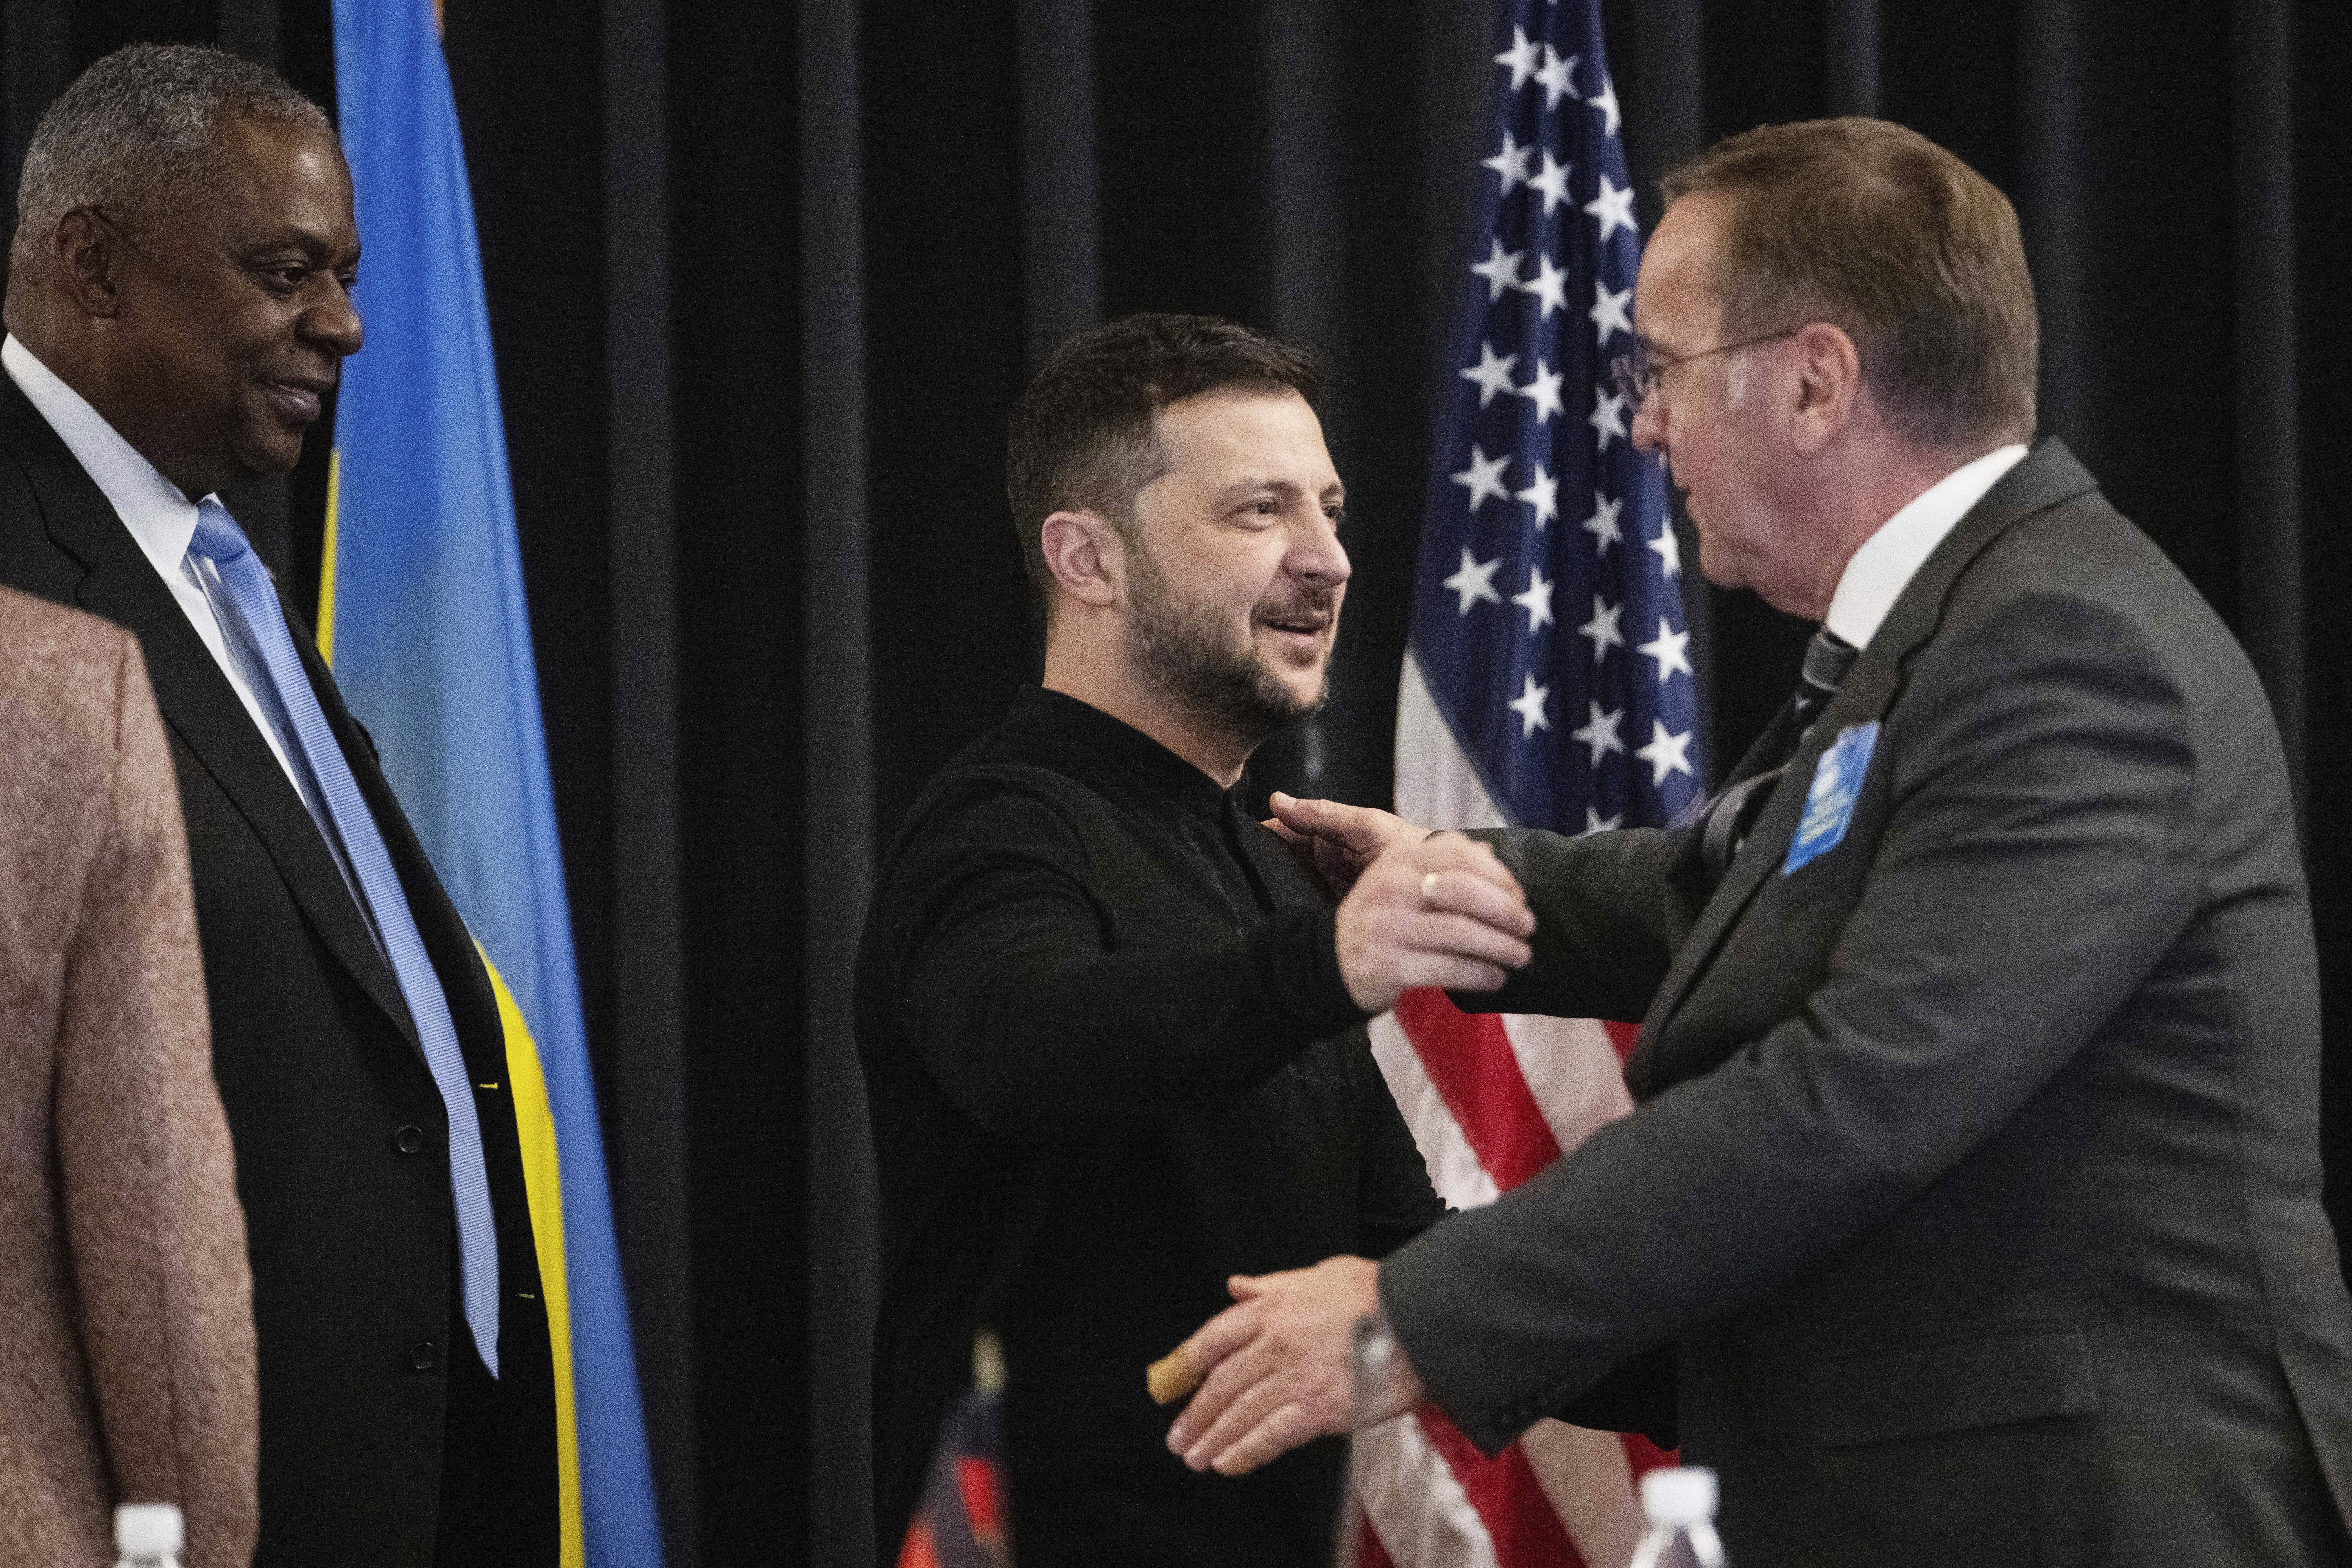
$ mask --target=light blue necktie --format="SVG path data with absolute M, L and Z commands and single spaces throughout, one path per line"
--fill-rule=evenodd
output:
M 460 1256 L 465 1315 L 483 1363 L 494 1377 L 498 1373 L 499 1259 L 479 1124 L 469 1079 L 448 1006 L 384 843 L 302 666 L 272 581 L 234 520 L 216 501 L 201 502 L 192 551 L 211 559 L 250 644 L 261 652 L 269 677 L 340 837 L 416 1028 L 424 1055 L 447 1111 L 450 1167 Z

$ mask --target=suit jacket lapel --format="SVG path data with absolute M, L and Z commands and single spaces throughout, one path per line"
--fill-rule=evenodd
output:
M 52 541 L 85 568 L 76 597 L 80 606 L 131 630 L 141 637 L 154 693 L 163 716 L 252 826 L 314 931 L 415 1045 L 415 1030 L 404 1000 L 314 820 L 218 665 L 106 498 L 11 380 L 0 375 L 0 416 L 37 498 Z
M 1962 571 L 2005 530 L 2023 518 L 2095 489 L 2095 482 L 2059 441 L 2048 441 L 2011 469 L 1943 541 L 1905 588 L 1843 686 L 1795 753 L 1749 837 L 1675 956 L 1644 1020 L 1642 1037 L 1628 1065 L 1628 1080 L 1637 1097 L 1656 1091 L 1656 1042 L 1759 889 L 1784 859 L 1820 758 L 1843 729 L 1884 716 L 1900 692 L 1905 660 L 1934 633 L 1950 591 Z

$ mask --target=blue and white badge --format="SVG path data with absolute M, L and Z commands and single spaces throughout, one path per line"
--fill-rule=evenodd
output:
M 1838 846 L 1847 832 L 1880 729 L 1877 720 L 1845 728 L 1818 761 L 1799 825 L 1787 853 L 1782 874 L 1790 874 Z

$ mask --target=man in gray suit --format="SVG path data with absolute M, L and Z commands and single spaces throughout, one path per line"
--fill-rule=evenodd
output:
M 1539 916 L 1533 963 L 1475 1006 L 1645 1018 L 1627 1077 L 1639 1108 L 1498 1203 L 1438 1225 L 1376 1266 L 1347 1258 L 1257 1282 L 1184 1347 L 1209 1381 L 1170 1436 L 1190 1464 L 1234 1474 L 1348 1416 L 1345 1344 L 1357 1318 L 1381 1312 L 1403 1352 L 1381 1409 L 1429 1397 L 1488 1449 L 1543 1415 L 1648 1430 L 1722 1472 L 1725 1538 L 1743 1562 L 1959 1563 L 2342 1563 L 2352 1485 L 2352 1315 L 2320 1198 L 2316 963 L 2281 748 L 2255 673 L 2212 610 L 2055 441 L 2029 451 L 2035 371 L 2033 297 L 2010 204 L 1952 155 L 1899 127 L 1851 119 L 1746 132 L 1678 170 L 1639 279 L 1639 350 L 1622 369 L 1640 443 L 1668 457 L 1699 534 L 1705 574 L 1823 623 L 1798 695 L 1698 821 L 1664 832 L 1487 834 Z M 1420 832 L 1380 814 L 1313 802 L 1284 815 L 1340 876 Z

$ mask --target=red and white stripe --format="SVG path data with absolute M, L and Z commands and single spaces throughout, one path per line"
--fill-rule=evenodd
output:
M 1542 1422 L 1503 1455 L 1487 1460 L 1432 1406 L 1357 1437 L 1358 1491 L 1368 1526 L 1359 1561 L 1403 1568 L 1623 1568 L 1641 1533 L 1634 1479 L 1666 1458 L 1644 1440 Z M 1622 1049 L 1630 1048 L 1633 1028 L 1583 1019 L 1462 1014 L 1438 991 L 1412 992 L 1370 1026 L 1374 1054 L 1425 1160 L 1439 1196 L 1454 1208 L 1476 1207 L 1526 1180 L 1601 1125 L 1632 1109 L 1622 1074 Z M 1423 826 L 1466 828 L 1507 825 L 1433 704 L 1412 653 L 1406 653 L 1401 684 L 1396 765 L 1398 814 Z

